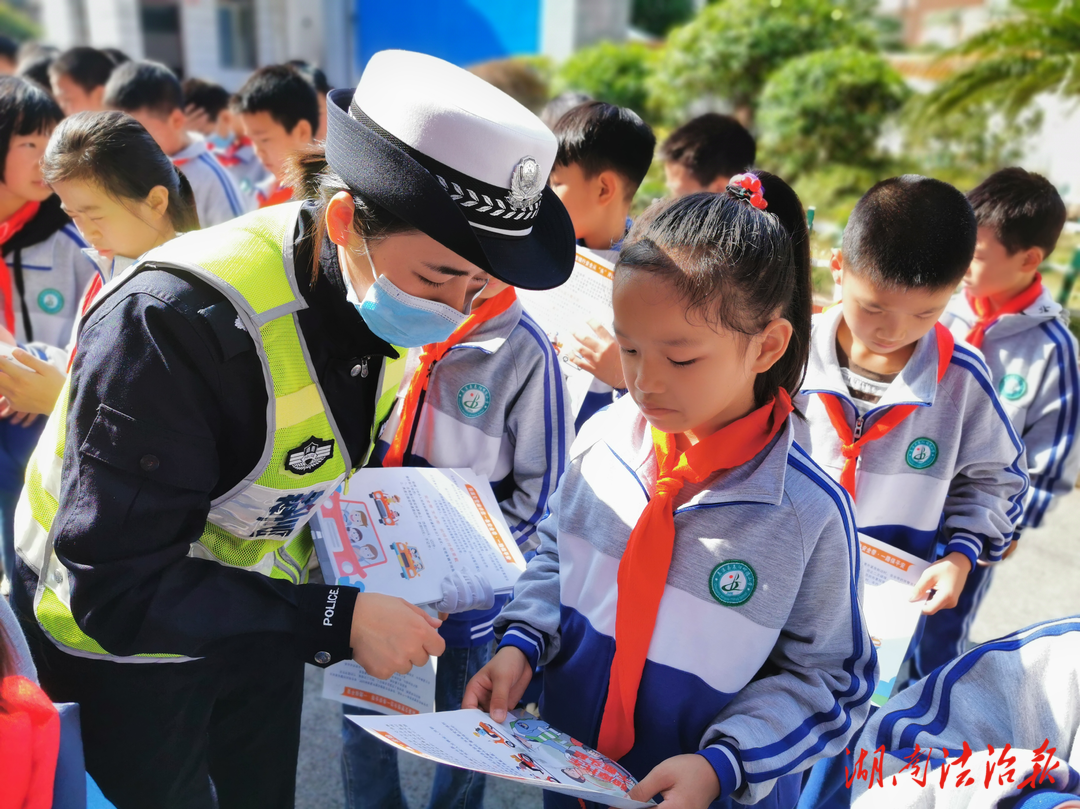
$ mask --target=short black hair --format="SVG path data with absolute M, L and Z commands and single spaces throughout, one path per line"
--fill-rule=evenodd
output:
M 63 113 L 51 95 L 36 83 L 24 78 L 12 76 L 0 77 L 0 182 L 4 181 L 4 168 L 12 137 L 46 133 L 63 119 Z
M 319 108 L 316 92 L 311 82 L 294 67 L 282 64 L 263 67 L 253 73 L 233 98 L 233 109 L 242 114 L 267 113 L 288 132 L 292 132 L 301 120 L 306 120 L 310 123 L 313 135 L 318 130 L 320 121 Z
M 957 189 L 946 182 L 917 175 L 904 175 L 879 182 L 860 199 L 851 214 L 842 238 L 843 268 L 878 286 L 890 289 L 941 289 L 955 287 L 966 273 L 974 254 L 977 230 L 975 214 L 966 197 Z
M 131 61 L 131 57 L 123 51 L 117 48 L 111 47 L 107 47 L 100 50 L 113 62 L 114 66 L 118 66 Z
M 166 65 L 152 61 L 130 61 L 116 67 L 106 86 L 104 97 L 104 106 L 131 113 L 144 109 L 165 118 L 175 110 L 183 108 L 184 96 L 179 80 Z
M 321 68 L 305 60 L 296 59 L 288 61 L 286 64 L 298 70 L 312 85 L 318 94 L 325 96 L 334 88 L 331 86 L 325 73 Z
M 539 114 L 540 119 L 548 128 L 553 130 L 561 117 L 570 110 L 582 104 L 594 101 L 592 97 L 582 92 L 574 91 L 566 91 L 550 99 Z
M 748 130 L 734 117 L 713 113 L 707 113 L 691 120 L 671 133 L 661 146 L 660 153 L 662 161 L 680 164 L 685 167 L 699 184 L 707 187 L 719 177 L 731 177 L 748 170 L 756 161 L 756 141 Z
M 95 48 L 84 46 L 77 46 L 62 52 L 52 63 L 49 68 L 49 77 L 67 76 L 85 91 L 90 92 L 107 83 L 116 65 L 108 55 Z
M 19 49 L 19 45 L 15 40 L 8 36 L 0 34 L 0 58 L 5 58 L 13 63 L 17 62 L 17 57 Z
M 1044 258 L 1053 252 L 1067 217 L 1066 206 L 1053 184 L 1044 177 L 1017 167 L 1010 167 L 995 172 L 967 195 L 974 210 L 978 226 L 990 228 L 996 238 L 1010 254 L 1036 247 L 1043 249 Z
M 48 92 L 51 98 L 52 93 L 49 76 L 49 67 L 56 58 L 54 53 L 45 52 L 30 57 L 20 62 L 16 75 L 35 82 Z
M 220 85 L 200 78 L 188 78 L 181 83 L 185 109 L 191 104 L 205 111 L 211 122 L 216 122 L 221 112 L 228 108 L 231 97 L 230 93 Z
M 587 177 L 592 177 L 604 171 L 613 170 L 625 177 L 629 184 L 628 194 L 632 196 L 644 178 L 652 162 L 657 139 L 650 128 L 633 110 L 599 101 L 592 101 L 573 107 L 559 119 L 553 130 L 558 139 L 556 164 L 566 166 L 578 164 Z

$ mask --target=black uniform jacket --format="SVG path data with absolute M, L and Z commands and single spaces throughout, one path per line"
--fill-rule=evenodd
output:
M 212 501 L 244 478 L 258 463 L 266 440 L 267 383 L 253 342 L 221 293 L 187 273 L 150 268 L 138 273 L 92 312 L 80 328 L 72 375 L 55 552 L 72 576 L 72 611 L 81 628 L 112 654 L 167 653 L 196 657 L 225 653 L 252 642 L 278 645 L 309 663 L 328 664 L 350 657 L 351 616 L 357 590 L 318 584 L 299 585 L 188 556 L 189 548 L 201 535 Z M 305 233 L 313 217 L 313 205 L 306 203 L 294 233 L 296 276 L 307 307 L 297 315 L 318 379 L 355 465 L 367 455 L 382 359 L 397 356 L 393 348 L 371 332 L 347 297 L 334 245 L 325 239 L 314 282 L 312 238 Z M 31 615 L 36 575 L 21 562 L 14 593 L 20 613 Z

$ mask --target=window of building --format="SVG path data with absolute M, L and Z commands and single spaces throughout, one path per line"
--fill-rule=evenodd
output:
M 244 69 L 250 70 L 256 68 L 255 23 L 254 0 L 218 0 L 218 21 L 219 53 L 221 66 L 225 68 Z

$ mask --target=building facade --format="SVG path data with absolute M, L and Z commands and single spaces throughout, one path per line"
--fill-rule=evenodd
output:
M 464 66 L 507 56 L 544 53 L 559 61 L 581 46 L 600 39 L 623 40 L 629 28 L 630 0 L 396 0 L 392 4 L 383 0 L 39 0 L 41 19 L 48 42 L 62 48 L 85 44 L 118 48 L 135 58 L 151 58 L 169 65 L 182 77 L 199 76 L 235 90 L 257 66 L 301 58 L 322 66 L 333 85 L 344 86 L 354 83 L 373 52 L 391 47 L 424 51 Z

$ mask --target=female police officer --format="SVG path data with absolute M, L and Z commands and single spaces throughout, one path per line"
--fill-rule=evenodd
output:
M 558 286 L 572 270 L 574 250 L 571 220 L 546 185 L 557 142 L 533 114 L 476 77 L 437 59 L 405 52 L 384 52 L 372 58 L 356 91 L 330 93 L 325 159 L 307 155 L 299 187 L 318 193 L 313 201 L 271 207 L 215 228 L 189 234 L 153 251 L 96 301 L 82 325 L 70 385 L 33 459 L 18 521 L 20 563 L 13 593 L 33 645 L 42 682 L 53 700 L 80 702 L 87 768 L 117 807 L 211 807 L 292 806 L 304 662 L 324 666 L 352 657 L 378 677 L 406 671 L 444 649 L 434 620 L 404 601 L 345 588 L 304 583 L 312 548 L 306 524 L 312 510 L 366 459 L 375 425 L 394 397 L 394 347 L 441 342 L 462 322 L 489 276 L 529 289 Z

